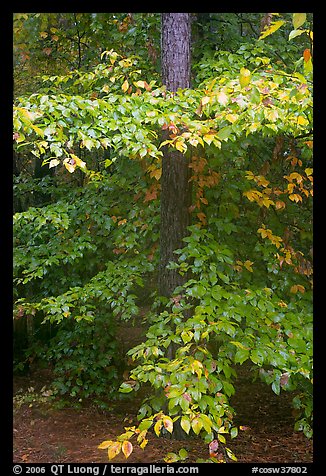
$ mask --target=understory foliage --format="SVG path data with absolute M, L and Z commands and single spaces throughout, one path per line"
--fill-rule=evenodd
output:
M 25 203 L 24 196 L 43 194 L 43 205 L 29 203 L 14 214 L 14 322 L 30 321 L 29 338 L 37 342 L 36 316 L 52 326 L 54 335 L 45 345 L 29 346 L 25 358 L 30 361 L 37 356 L 53 363 L 56 376 L 54 384 L 57 393 L 81 400 L 91 397 L 99 399 L 118 390 L 128 398 L 142 388 L 147 396 L 139 408 L 138 423 L 113 440 L 104 441 L 98 448 L 107 449 L 109 460 L 121 452 L 128 458 L 136 444 L 147 449 L 149 430 L 160 436 L 174 433 L 200 436 L 208 447 L 208 462 L 236 460 L 229 443 L 246 427 L 236 425 L 230 399 L 236 391 L 238 366 L 249 362 L 254 377 L 262 379 L 276 393 L 292 391 L 296 430 L 302 430 L 307 437 L 312 437 L 312 77 L 307 52 L 297 64 L 297 71 L 285 71 L 282 65 L 271 61 L 261 40 L 255 47 L 242 46 L 237 52 L 221 51 L 207 56 L 195 65 L 198 87 L 169 94 L 154 74 L 144 75 L 137 56 L 123 56 L 112 50 L 101 53 L 101 62 L 91 70 L 43 77 L 39 92 L 16 98 L 14 110 L 14 142 L 17 155 L 40 161 L 54 174 L 37 180 L 22 174 L 15 179 L 14 192 L 19 204 Z M 192 221 L 183 248 L 175 251 L 175 261 L 169 265 L 187 278 L 184 285 L 176 288 L 170 300 L 158 295 L 156 289 L 159 258 L 159 218 L 162 145 L 177 149 L 188 157 L 193 187 Z M 131 362 L 128 377 L 124 371 L 124 356 L 119 354 L 116 335 L 120 322 L 130 322 L 130 332 L 144 302 L 149 310 L 143 318 L 146 334 L 142 342 L 127 351 Z M 188 457 L 184 449 L 180 454 L 168 454 L 166 462 L 183 461 Z M 162 142 L 162 131 L 169 131 L 169 138 Z M 303 25 L 297 20 L 295 32 Z M 171 359 L 171 345 L 175 350 Z

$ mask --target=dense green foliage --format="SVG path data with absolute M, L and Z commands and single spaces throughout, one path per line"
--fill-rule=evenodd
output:
M 312 76 L 308 52 L 310 33 L 307 19 L 283 15 L 288 24 L 277 24 L 264 41 L 258 39 L 260 14 L 200 14 L 194 26 L 193 88 L 170 93 L 160 84 L 158 58 L 145 62 L 150 48 L 158 50 L 159 24 L 156 14 L 76 14 L 90 38 L 83 68 L 79 48 L 75 51 L 78 69 L 68 72 L 63 58 L 71 25 L 51 33 L 58 47 L 51 73 L 25 86 L 23 70 L 18 76 L 21 83 L 14 107 L 14 142 L 19 164 L 28 164 L 15 179 L 14 264 L 15 322 L 39 316 L 53 327 L 55 336 L 42 343 L 38 342 L 36 325 L 29 332 L 28 359 L 37 356 L 53 363 L 56 376 L 54 384 L 57 393 L 80 400 L 91 397 L 100 400 L 118 389 L 127 395 L 145 386 L 149 393 L 139 410 L 139 426 L 127 428 L 126 433 L 99 446 L 108 450 L 110 460 L 122 450 L 127 458 L 132 450 L 132 438 L 145 449 L 147 431 L 152 428 L 158 436 L 179 427 L 186 434 L 200 435 L 209 446 L 210 461 L 218 462 L 217 441 L 224 445 L 238 434 L 230 399 L 236 390 L 237 368 L 245 362 L 250 363 L 254 375 L 268 383 L 276 394 L 291 390 L 297 420 L 295 428 L 310 438 L 312 415 Z M 175 290 L 171 299 L 162 298 L 156 291 L 159 252 L 161 149 L 164 144 L 183 152 L 189 159 L 193 185 L 192 223 L 182 249 L 175 250 L 176 258 L 170 265 L 187 277 L 186 283 Z M 126 358 L 119 353 L 116 332 L 122 320 L 131 325 L 146 305 L 144 341 L 127 352 L 133 362 L 128 378 L 121 382 Z M 51 18 L 39 13 L 35 18 L 28 17 L 20 32 L 40 32 L 35 41 L 49 41 Z M 53 175 L 36 179 L 30 175 L 34 160 L 41 161 Z M 109 49 L 96 58 L 93 50 L 115 26 Z M 223 32 L 218 45 L 211 40 L 221 21 Z M 175 359 L 167 356 L 172 342 L 176 348 Z M 162 131 L 169 130 L 170 138 L 162 143 Z M 42 62 L 42 54 L 35 44 L 35 56 Z M 52 14 L 68 21 L 70 14 Z M 228 458 L 236 458 L 226 447 Z M 185 454 L 169 457 L 184 459 Z

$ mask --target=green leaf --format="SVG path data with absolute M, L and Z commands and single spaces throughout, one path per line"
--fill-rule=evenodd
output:
M 181 448 L 179 451 L 179 455 L 182 460 L 186 459 L 188 455 L 187 449 L 186 451 L 184 448 Z
M 191 341 L 194 335 L 193 332 L 189 331 L 182 331 L 181 336 L 182 339 L 184 343 L 187 343 Z
M 230 383 L 226 381 L 223 381 L 223 389 L 227 396 L 231 397 L 235 392 L 234 386 Z
M 127 393 L 131 392 L 134 388 L 135 387 L 131 384 L 129 384 L 125 382 L 123 382 L 120 386 L 119 391 L 122 393 Z
M 178 462 L 180 458 L 179 457 L 176 453 L 170 452 L 164 457 L 164 461 L 167 463 L 173 463 Z
M 234 428 L 231 428 L 230 434 L 231 438 L 233 438 L 237 437 L 238 433 L 238 428 L 236 427 L 232 427 Z
M 233 130 L 231 126 L 226 126 L 219 130 L 217 136 L 218 134 L 218 138 L 222 140 L 227 140 L 230 135 L 231 134 Z
M 272 389 L 275 394 L 279 395 L 280 393 L 280 383 L 279 379 L 275 381 L 272 384 Z
M 234 357 L 234 362 L 237 363 L 241 364 L 249 358 L 249 350 L 243 349 L 238 349 Z
M 249 85 L 251 78 L 251 73 L 248 69 L 244 68 L 242 68 L 241 67 L 240 72 L 239 80 L 241 88 L 243 88 Z
M 139 430 L 144 431 L 142 430 L 147 430 L 152 426 L 153 422 L 153 421 L 151 418 L 149 419 L 142 420 L 140 424 L 139 425 Z
M 264 357 L 261 352 L 257 349 L 253 349 L 250 354 L 250 358 L 253 363 L 256 364 L 261 365 L 264 361 Z
M 307 31 L 305 30 L 299 29 L 295 29 L 290 32 L 289 37 L 288 39 L 291 40 L 296 37 L 300 35 L 305 32 Z

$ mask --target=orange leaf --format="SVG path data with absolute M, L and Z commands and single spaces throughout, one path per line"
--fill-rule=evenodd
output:
M 307 63 L 310 59 L 311 58 L 311 54 L 310 49 L 305 49 L 303 53 L 303 57 L 305 62 Z
M 208 202 L 206 198 L 202 197 L 201 196 L 200 201 L 206 205 L 208 204 Z
M 146 195 L 144 199 L 144 202 L 149 202 L 147 201 L 155 200 L 157 197 L 157 190 L 155 189 L 151 189 L 146 192 Z
M 277 202 L 276 200 L 275 207 L 276 209 L 280 209 L 285 208 L 285 203 L 282 201 L 278 200 Z
M 204 213 L 200 212 L 201 213 L 197 213 L 197 216 L 201 222 L 205 225 L 207 223 L 206 220 L 206 215 Z

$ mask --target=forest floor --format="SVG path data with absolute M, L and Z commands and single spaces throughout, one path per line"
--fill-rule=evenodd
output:
M 14 408 L 13 429 L 14 440 L 13 444 L 14 450 L 13 459 L 15 463 L 107 463 L 107 450 L 98 450 L 98 445 L 105 440 L 113 439 L 125 431 L 124 426 L 131 426 L 137 423 L 136 416 L 139 402 L 125 401 L 112 402 L 110 411 L 103 412 L 90 405 L 79 409 L 71 408 L 57 409 L 46 403 L 24 404 Z M 291 402 L 293 395 L 283 392 L 278 396 L 273 393 L 270 387 L 258 381 L 253 383 L 246 367 L 239 368 L 236 393 L 232 399 L 232 404 L 236 411 L 235 424 L 249 426 L 247 430 L 239 432 L 238 437 L 227 444 L 238 458 L 238 463 L 312 463 L 312 443 L 301 433 L 293 431 L 294 419 L 292 415 Z M 207 445 L 197 438 L 191 438 L 181 441 L 164 438 L 157 438 L 154 433 L 149 438 L 149 442 L 144 451 L 136 446 L 127 463 L 164 463 L 164 456 L 169 452 L 177 452 L 184 447 L 189 453 L 186 463 L 195 463 L 199 458 L 208 459 Z M 14 377 L 14 393 L 20 390 L 25 391 L 32 386 L 37 392 L 45 385 L 50 385 L 50 372 L 42 370 L 27 377 Z M 113 464 L 127 461 L 122 453 L 114 459 Z

